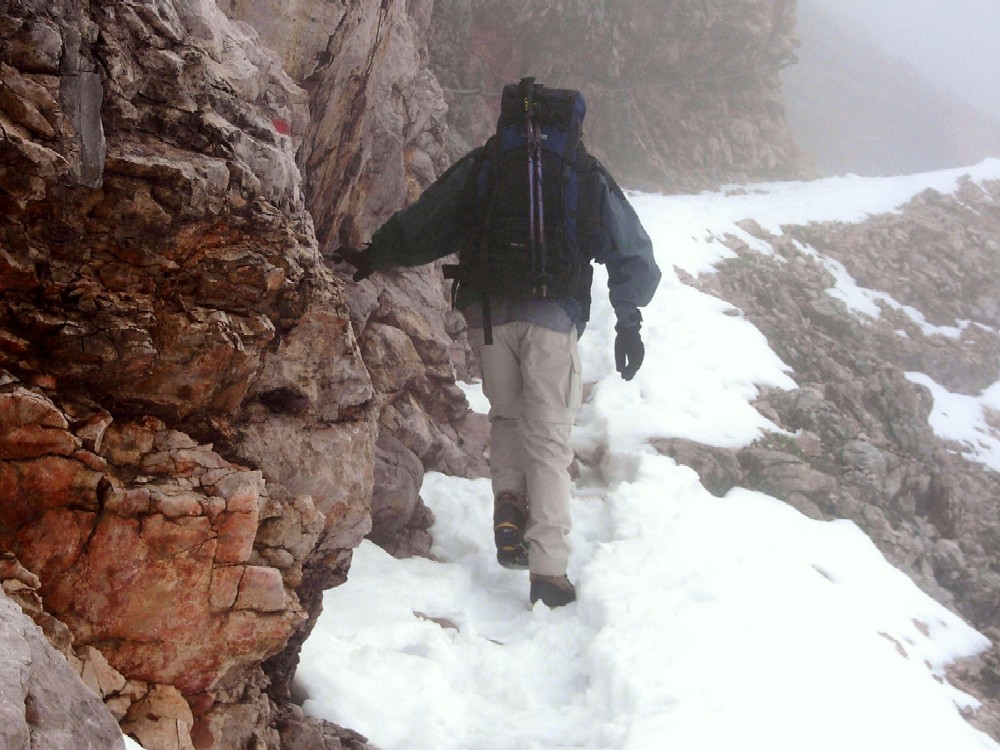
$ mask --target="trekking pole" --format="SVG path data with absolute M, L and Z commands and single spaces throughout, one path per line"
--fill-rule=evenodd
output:
M 541 129 L 536 117 L 534 98 L 535 88 L 534 78 L 526 77 L 520 81 L 520 93 L 524 108 L 529 197 L 529 244 L 533 268 L 538 270 L 533 293 L 543 298 L 547 296 L 547 269 L 544 230 L 543 186 L 542 176 Z
M 534 121 L 534 78 L 526 77 L 520 81 L 519 90 L 520 97 L 524 111 L 525 123 L 525 130 L 524 134 L 526 146 L 529 211 L 529 233 L 528 240 L 533 270 L 537 267 L 536 220 L 535 166 L 534 133 L 533 125 Z
M 533 124 L 533 149 L 535 153 L 534 159 L 533 200 L 536 206 L 535 212 L 535 237 L 534 241 L 537 248 L 539 273 L 537 281 L 539 285 L 535 291 L 541 299 L 547 297 L 547 284 L 548 280 L 547 267 L 547 252 L 545 236 L 542 165 L 541 132 L 539 125 L 536 120 Z

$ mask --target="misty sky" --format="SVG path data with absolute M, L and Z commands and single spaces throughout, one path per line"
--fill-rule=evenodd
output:
M 934 83 L 949 89 L 970 103 L 1000 119 L 1000 0 L 818 0 L 830 12 L 856 21 L 886 53 L 913 63 Z

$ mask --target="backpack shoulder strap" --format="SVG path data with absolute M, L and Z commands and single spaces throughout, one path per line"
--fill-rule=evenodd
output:
M 582 223 L 599 224 L 603 193 L 602 176 L 606 183 L 610 178 L 599 161 L 589 154 L 581 141 L 577 151 L 575 166 L 578 178 L 579 192 L 578 220 Z
M 588 161 L 591 162 L 591 169 L 596 170 L 604 179 L 607 184 L 609 191 L 625 201 L 626 197 L 624 192 L 611 174 L 603 164 L 594 156 L 587 154 Z
M 490 179 L 490 165 L 495 163 L 496 137 L 492 136 L 483 146 L 478 149 L 463 188 L 462 202 L 463 214 L 463 220 L 470 226 L 478 225 L 481 221 L 482 201 L 490 185 L 484 183 Z

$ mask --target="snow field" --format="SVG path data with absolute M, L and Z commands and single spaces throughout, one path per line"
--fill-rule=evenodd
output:
M 911 581 L 886 563 L 870 541 L 850 522 L 814 522 L 771 497 L 739 489 L 720 499 L 707 494 L 693 473 L 660 456 L 643 455 L 632 481 L 623 481 L 604 498 L 591 488 L 575 500 L 571 576 L 577 581 L 580 601 L 561 610 L 527 609 L 527 573 L 501 570 L 494 562 L 489 537 L 491 502 L 488 482 L 428 474 L 423 495 L 438 519 L 436 561 L 394 559 L 367 541 L 358 551 L 351 583 L 327 593 L 322 624 L 305 645 L 299 677 L 309 694 L 305 710 L 356 728 L 385 750 L 396 748 L 727 748 L 732 746 L 770 748 L 988 748 L 997 746 L 967 726 L 955 707 L 973 702 L 935 679 L 948 660 L 986 647 L 985 640 L 919 591 Z
M 1000 179 L 1000 160 L 991 160 L 971 169 L 887 179 L 844 177 L 810 183 L 783 183 L 680 197 L 638 195 L 631 198 L 654 242 L 665 280 L 643 317 L 647 360 L 632 383 L 621 382 L 613 367 L 613 317 L 598 267 L 592 322 L 580 345 L 589 393 L 574 430 L 574 447 L 585 462 L 575 488 L 570 576 L 578 584 L 579 602 L 559 610 L 527 606 L 527 574 L 497 567 L 491 540 L 490 482 L 427 474 L 421 495 L 435 514 L 435 561 L 395 560 L 367 541 L 357 551 L 348 583 L 325 594 L 323 615 L 304 649 L 297 679 L 308 695 L 305 710 L 362 732 L 383 750 L 490 750 L 576 748 L 619 750 L 840 749 L 977 750 L 1000 747 L 961 719 L 959 708 L 975 704 L 942 677 L 947 663 L 986 648 L 989 641 L 928 597 L 886 561 L 859 528 L 848 522 L 814 522 L 772 497 L 738 488 L 719 499 L 704 490 L 694 472 L 651 450 L 652 437 L 682 437 L 728 448 L 747 445 L 773 426 L 750 406 L 760 386 L 795 388 L 794 374 L 773 354 L 763 336 L 730 305 L 681 284 L 672 266 L 699 275 L 731 253 L 715 238 L 734 233 L 764 253 L 770 249 L 734 225 L 748 216 L 776 234 L 784 224 L 834 220 L 851 221 L 894 209 L 928 187 L 949 193 L 964 173 L 976 179 Z M 947 406 L 947 394 L 934 394 L 958 438 L 969 438 L 977 406 L 1000 404 L 994 387 L 974 403 Z M 851 301 L 859 314 L 875 314 L 888 296 L 858 287 L 841 267 L 833 293 Z M 464 385 L 474 409 L 488 408 L 476 385 Z M 1000 455 L 988 441 L 979 456 L 989 462 Z M 934 428 L 948 437 L 943 416 Z

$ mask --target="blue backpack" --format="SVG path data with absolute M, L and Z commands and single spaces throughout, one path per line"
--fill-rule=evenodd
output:
M 476 292 L 482 297 L 485 331 L 490 341 L 489 301 L 491 297 L 517 300 L 576 297 L 590 263 L 580 256 L 577 227 L 580 188 L 578 170 L 588 158 L 581 139 L 586 106 L 582 94 L 576 91 L 545 88 L 530 77 L 504 87 L 496 132 L 484 146 L 477 165 L 473 167 L 466 192 L 471 221 L 476 229 L 459 255 L 459 264 L 448 271 L 455 284 Z

